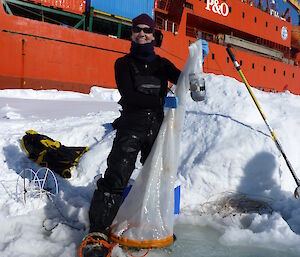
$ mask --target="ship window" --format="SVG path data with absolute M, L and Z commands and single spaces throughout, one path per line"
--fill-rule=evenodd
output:
M 263 70 L 266 71 L 266 66 L 265 67 L 264 65 Z
M 189 8 L 189 9 L 193 10 L 193 4 L 186 2 L 185 3 L 185 7 Z
M 266 27 L 268 27 L 268 22 L 266 22 Z
M 253 70 L 255 66 L 253 62 L 252 64 L 252 68 Z
M 294 72 L 292 75 L 293 79 L 295 76 Z
M 240 66 L 242 66 L 242 60 L 240 60 Z
M 278 26 L 276 26 L 276 31 L 278 31 Z
M 284 77 L 286 74 L 285 70 L 283 73 Z
M 227 57 L 227 63 L 229 63 L 229 57 Z
M 274 74 L 276 74 L 276 69 L 274 67 Z
M 254 20 L 255 24 L 257 22 L 257 18 L 255 16 Z
M 215 56 L 213 52 L 212 55 L 212 59 L 215 59 Z
M 243 11 L 242 16 L 244 19 L 245 17 L 245 13 Z
M 229 13 L 231 13 L 231 5 L 229 8 Z

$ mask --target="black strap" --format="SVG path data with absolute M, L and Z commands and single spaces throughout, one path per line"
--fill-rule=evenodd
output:
M 134 75 L 136 75 L 140 74 L 140 71 L 139 71 L 137 66 L 132 59 L 131 61 L 130 59 L 130 63 L 133 69 L 134 73 Z

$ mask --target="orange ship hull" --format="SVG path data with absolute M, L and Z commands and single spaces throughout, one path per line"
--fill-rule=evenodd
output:
M 1 4 L 0 6 L 1 19 L 0 24 L 0 54 L 2 58 L 0 65 L 0 89 L 18 88 L 29 89 L 50 89 L 67 90 L 88 93 L 93 85 L 110 88 L 115 88 L 114 69 L 114 63 L 116 59 L 129 52 L 130 46 L 129 41 L 70 28 L 63 27 L 29 19 L 6 14 Z M 242 69 L 250 84 L 255 87 L 268 91 L 277 92 L 288 90 L 295 94 L 300 94 L 300 74 L 298 66 L 293 65 L 254 54 L 250 52 L 236 49 L 235 53 L 237 60 L 242 60 Z M 171 60 L 178 68 L 182 68 L 188 56 L 188 45 L 196 39 L 187 35 L 187 20 L 191 11 L 184 9 L 177 33 L 162 30 L 164 37 L 161 47 L 156 48 L 156 53 Z M 224 46 L 210 41 L 210 53 L 204 61 L 204 72 L 227 75 L 241 80 L 229 60 Z

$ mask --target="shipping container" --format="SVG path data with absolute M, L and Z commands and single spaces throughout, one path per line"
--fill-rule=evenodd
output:
M 82 15 L 85 11 L 86 4 L 86 0 L 24 0 L 22 1 L 29 2 L 47 7 L 52 7 L 52 8 L 61 10 L 72 13 Z
M 124 18 L 131 19 L 142 13 L 146 13 L 147 14 L 151 17 L 153 18 L 154 0 L 99 0 L 91 0 L 91 5 L 94 9 L 94 10 L 107 13 L 115 16 L 119 16 Z

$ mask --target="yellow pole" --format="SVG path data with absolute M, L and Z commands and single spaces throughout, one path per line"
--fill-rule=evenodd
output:
M 243 73 L 239 64 L 236 60 L 230 48 L 230 46 L 229 45 L 226 49 L 226 50 L 236 69 L 239 73 L 245 85 L 246 85 L 247 89 L 251 96 L 261 115 L 278 149 L 281 153 L 284 158 L 287 165 L 297 185 L 297 187 L 294 192 L 294 195 L 296 199 L 298 199 L 300 195 L 300 181 L 297 176 L 295 172 L 283 150 L 281 145 L 274 132 L 267 120 L 251 88 L 246 78 Z

